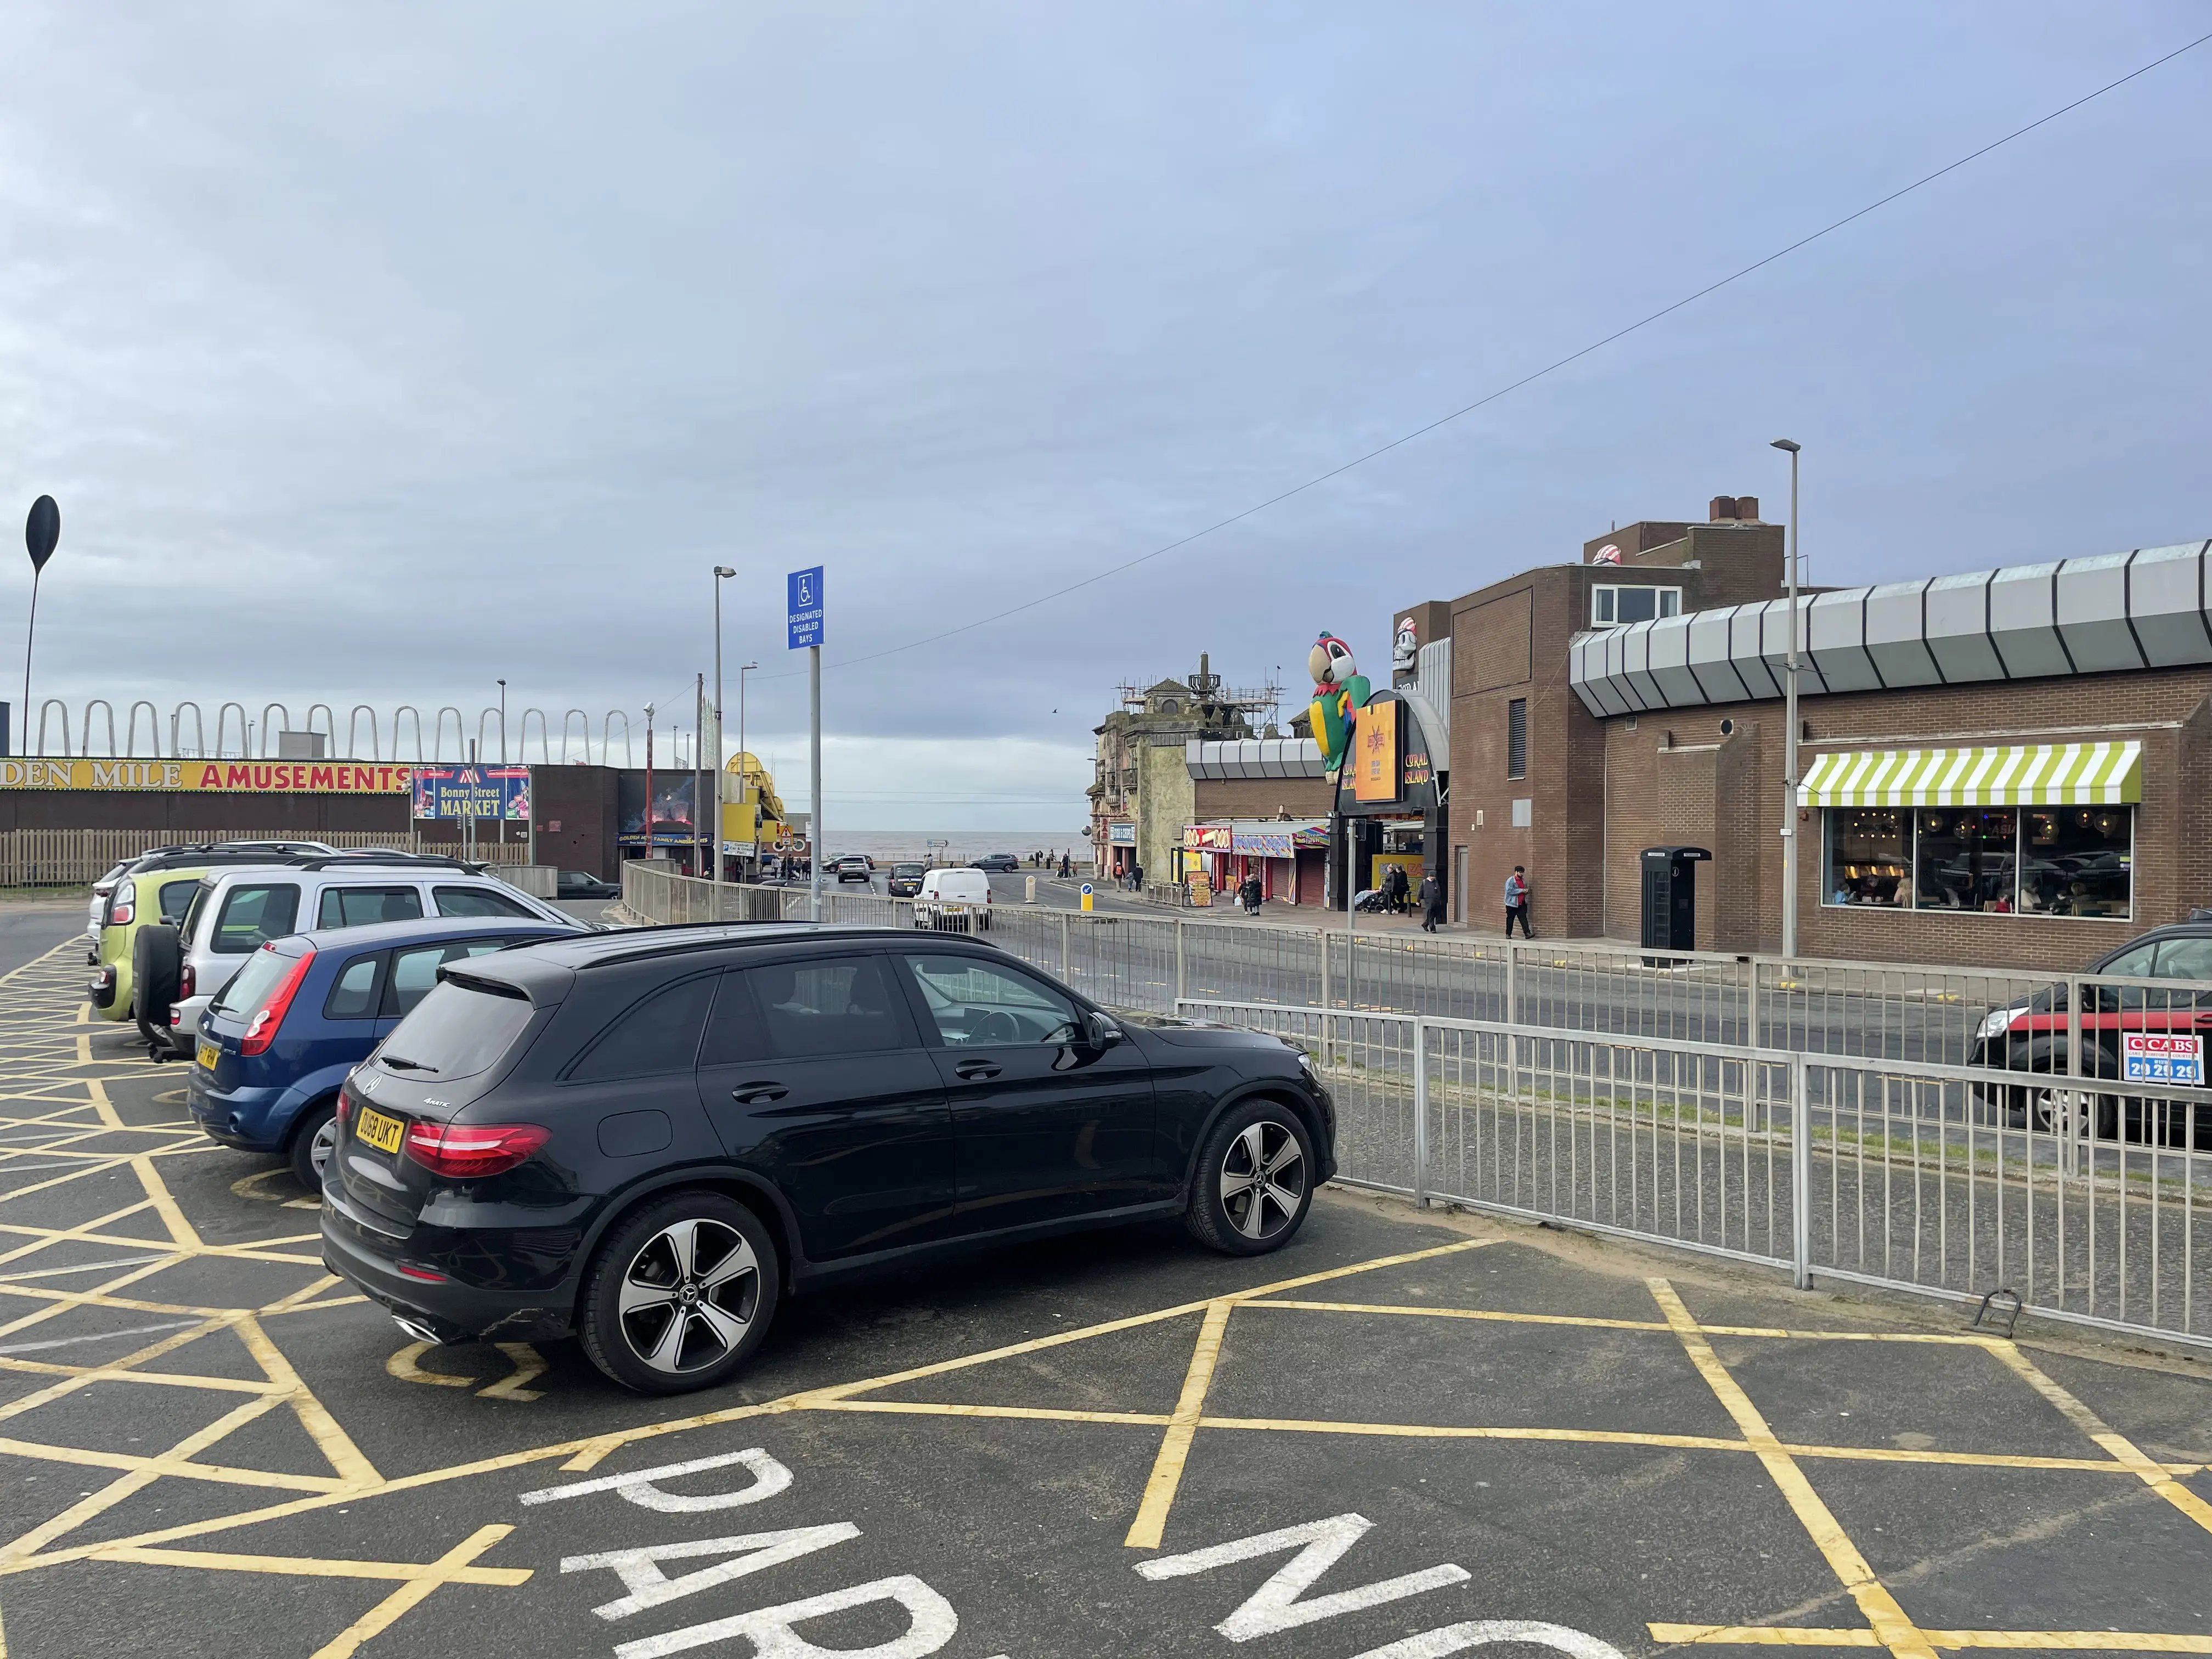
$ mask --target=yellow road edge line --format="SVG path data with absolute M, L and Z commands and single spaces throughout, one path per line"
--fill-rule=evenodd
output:
M 1715 1354 L 1702 1331 L 1667 1279 L 1655 1275 L 1646 1283 L 1693 1365 L 1752 1446 L 1791 1510 L 1865 1616 L 1880 1642 L 1900 1659 L 1932 1659 L 1932 1648 L 1879 1579 L 1789 1454 L 1784 1451 L 1753 1403 Z
M 1192 1352 L 1179 1399 L 1165 1431 L 1134 1520 L 1124 1540 L 1127 1547 L 1150 1549 L 1158 1548 L 1199 1423 L 1233 1305 L 1224 1299 L 1208 1304 Z

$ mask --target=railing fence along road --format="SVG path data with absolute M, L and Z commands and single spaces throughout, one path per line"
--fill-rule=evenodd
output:
M 2212 1091 L 2125 1079 L 2128 1035 L 2212 1037 L 2212 988 L 2197 982 L 1640 951 L 1636 947 L 1361 936 L 1218 921 L 1098 915 L 1013 904 L 991 906 L 987 938 L 1108 1006 L 1207 1018 L 1276 1034 L 1311 1053 L 1338 1104 L 1340 1178 L 1357 1185 L 1710 1252 L 1813 1275 L 1971 1300 L 2002 1289 L 2047 1316 L 2212 1344 L 2212 1314 L 2197 1284 L 2212 1255 Z M 656 921 L 712 921 L 711 884 L 633 864 L 625 867 L 625 903 Z M 805 920 L 805 890 L 723 886 L 720 920 Z M 824 890 L 825 921 L 915 927 L 911 902 Z

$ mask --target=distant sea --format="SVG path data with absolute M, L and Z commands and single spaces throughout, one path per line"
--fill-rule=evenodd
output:
M 927 856 L 956 862 L 988 853 L 1008 852 L 1024 861 L 1037 850 L 1065 851 L 1079 861 L 1090 856 L 1088 842 L 1064 827 L 1056 833 L 1044 830 L 841 830 L 832 821 L 828 830 L 826 852 L 832 857 L 851 853 L 865 854 L 881 863 L 902 858 L 921 860 Z M 933 840 L 949 845 L 931 848 L 927 843 Z

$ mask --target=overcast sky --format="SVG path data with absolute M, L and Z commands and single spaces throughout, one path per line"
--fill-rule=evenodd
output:
M 802 793 L 805 678 L 782 644 L 783 572 L 826 565 L 832 823 L 1076 830 L 1095 726 L 1120 683 L 1188 669 L 1203 649 L 1234 683 L 1280 677 L 1302 707 L 1304 647 L 1325 628 L 1383 665 L 1392 608 L 1567 558 L 1615 520 L 1698 516 L 1716 492 L 1786 498 L 1777 434 L 1803 442 L 1809 576 L 1877 580 L 2211 536 L 2212 46 L 2203 47 L 1644 331 L 1327 485 L 1081 592 L 918 650 L 901 647 L 1146 554 L 1515 380 L 2175 47 L 2207 27 L 2203 5 L 1194 6 L 116 5 L 17 0 L 0 11 L 0 498 L 12 526 L 41 490 L 61 501 L 64 542 L 43 582 L 34 697 L 309 702 L 484 706 L 505 675 L 514 708 L 665 709 L 690 726 L 691 674 L 711 666 L 710 566 L 731 563 L 725 661 L 756 659 L 748 732 Z M 0 554 L 0 696 L 18 698 L 27 560 Z

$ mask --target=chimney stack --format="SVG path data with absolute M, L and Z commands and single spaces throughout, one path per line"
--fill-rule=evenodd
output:
M 1758 497 L 1753 496 L 1740 496 L 1736 501 L 1737 517 L 1740 520 L 1755 522 L 1759 520 L 1759 515 Z
M 1709 507 L 1709 522 L 1735 521 L 1738 516 L 1738 502 L 1736 498 L 1726 495 L 1717 495 L 1711 499 Z

